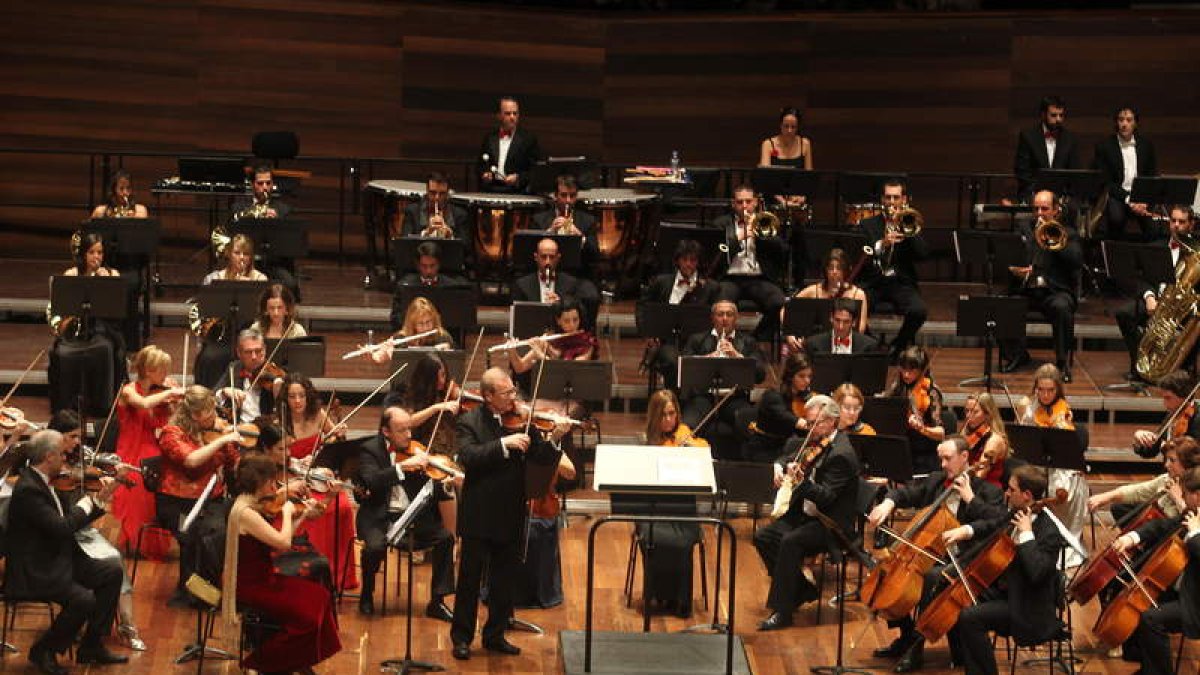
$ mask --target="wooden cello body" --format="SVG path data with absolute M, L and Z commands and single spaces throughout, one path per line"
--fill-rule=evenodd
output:
M 1173 585 L 1187 565 L 1188 555 L 1184 543 L 1176 534 L 1172 534 L 1159 544 L 1148 557 L 1137 573 L 1137 581 L 1129 583 L 1102 612 L 1093 630 L 1094 635 L 1102 642 L 1110 646 L 1116 646 L 1125 642 L 1137 628 L 1142 613 L 1155 605 L 1158 597 L 1163 591 Z
M 995 582 L 1016 557 L 1016 546 L 1006 530 L 1001 530 L 988 544 L 963 570 L 963 576 L 954 580 L 949 586 L 938 594 L 921 613 L 915 628 L 930 642 L 935 641 L 944 635 L 956 624 L 963 609 L 975 603 L 972 593 L 976 596 Z M 970 592 L 965 586 L 970 583 Z
M 1123 570 L 1118 555 L 1110 543 L 1103 553 L 1090 559 L 1076 575 L 1067 589 L 1068 600 L 1081 604 L 1087 603 L 1116 577 Z M 1124 534 L 1152 520 L 1161 519 L 1166 517 L 1155 501 L 1151 500 L 1121 527 L 1120 534 Z
M 933 559 L 900 542 L 893 544 L 894 549 L 890 557 L 877 565 L 863 583 L 861 590 L 862 600 L 873 610 L 890 620 L 896 620 L 909 614 L 920 600 L 925 573 L 933 566 Z M 944 497 L 940 499 L 920 514 L 913 525 L 904 535 L 907 540 L 933 556 L 942 557 L 947 550 L 941 536 L 945 531 L 959 526 L 959 522 L 946 506 Z

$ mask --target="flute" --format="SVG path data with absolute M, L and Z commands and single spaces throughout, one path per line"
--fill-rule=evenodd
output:
M 512 349 L 521 346 L 527 346 L 535 340 L 552 341 L 571 336 L 582 332 L 577 330 L 573 331 L 555 334 L 545 335 L 513 342 L 507 342 L 492 346 L 488 348 L 488 353 L 493 353 Z
M 345 354 L 341 357 L 344 361 L 365 354 L 369 354 L 388 347 L 398 347 L 439 333 L 439 329 L 432 329 L 411 336 L 401 337 L 391 337 L 377 344 L 363 346 Z

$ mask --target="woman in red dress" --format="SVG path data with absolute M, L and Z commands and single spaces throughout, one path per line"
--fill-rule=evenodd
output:
M 345 427 L 332 421 L 322 407 L 318 396 L 309 378 L 299 373 L 289 373 L 282 386 L 283 398 L 279 406 L 279 417 L 284 430 L 290 460 L 298 471 L 307 471 L 324 438 L 345 437 Z M 336 508 L 326 508 L 326 514 L 305 523 L 305 531 L 313 547 L 330 561 L 335 584 L 342 584 L 342 590 L 357 588 L 358 582 L 353 560 L 348 556 L 355 533 L 353 508 L 348 495 L 341 490 L 323 498 L 331 501 L 336 498 Z
M 168 376 L 171 365 L 171 356 L 154 345 L 147 345 L 134 356 L 132 364 L 137 374 L 136 381 L 124 385 L 120 392 L 117 405 L 117 417 L 120 431 L 117 440 L 116 450 L 122 462 L 139 468 L 142 460 L 160 455 L 156 432 L 166 425 L 171 413 L 171 405 L 182 397 L 184 389 Z M 136 542 L 143 524 L 154 521 L 156 512 L 154 495 L 143 488 L 140 474 L 132 473 L 127 478 L 133 483 L 130 487 L 118 489 L 114 497 L 113 512 L 121 524 L 120 539 L 127 547 Z M 170 546 L 170 537 L 159 536 L 162 531 L 151 531 L 143 538 L 141 554 L 152 559 L 163 559 Z
M 237 604 L 257 610 L 282 627 L 243 659 L 241 666 L 264 674 L 303 672 L 341 650 L 331 594 L 319 584 L 303 578 L 281 575 L 274 570 L 271 551 L 287 551 L 291 547 L 296 521 L 304 518 L 292 501 L 284 501 L 280 508 L 281 526 L 276 530 L 263 515 L 276 501 L 276 464 L 265 455 L 249 455 L 240 463 L 231 490 L 237 496 L 229 514 L 226 537 L 222 611 L 227 626 L 236 625 Z

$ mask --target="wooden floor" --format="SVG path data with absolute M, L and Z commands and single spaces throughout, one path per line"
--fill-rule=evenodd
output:
M 422 616 L 422 608 L 428 597 L 429 565 L 419 565 L 416 572 L 413 656 L 440 663 L 452 672 L 494 672 L 553 673 L 561 670 L 557 633 L 563 630 L 581 630 L 584 626 L 587 532 L 593 521 L 573 516 L 569 527 L 562 531 L 563 578 L 566 602 L 553 610 L 519 610 L 518 617 L 546 628 L 546 636 L 510 632 L 509 638 L 524 651 L 519 657 L 490 656 L 476 644 L 472 659 L 464 663 L 452 660 L 448 625 Z M 746 645 L 749 660 L 755 673 L 808 673 L 811 666 L 835 663 L 836 611 L 828 606 L 822 611 L 822 625 L 814 625 L 815 602 L 805 606 L 796 615 L 797 626 L 772 633 L 758 633 L 754 627 L 766 614 L 763 605 L 769 581 L 750 541 L 751 521 L 745 518 L 732 521 L 738 532 L 738 569 L 736 595 L 735 629 Z M 175 666 L 173 660 L 189 642 L 194 630 L 194 614 L 164 605 L 177 574 L 175 563 L 142 562 L 135 591 L 137 621 L 150 648 L 146 653 L 133 653 L 128 667 L 91 668 L 89 672 L 142 673 L 191 672 L 196 665 Z M 356 673 L 361 656 L 368 672 L 377 672 L 380 660 L 404 654 L 404 625 L 403 598 L 388 594 L 388 615 L 363 618 L 356 613 L 356 601 L 348 597 L 340 603 L 340 633 L 344 650 L 317 667 L 319 673 Z M 597 542 L 595 629 L 640 632 L 641 622 L 636 596 L 633 609 L 626 607 L 622 589 L 629 541 L 628 525 L 616 523 L 601 527 Z M 1090 631 L 1097 612 L 1094 602 L 1073 612 L 1076 654 L 1082 661 L 1077 673 L 1124 675 L 1133 671 L 1135 666 L 1107 657 L 1093 642 Z M 10 639 L 23 653 L 0 660 L 0 669 L 19 672 L 32 671 L 23 654 L 47 621 L 41 609 L 22 611 Z M 876 669 L 891 668 L 887 661 L 871 658 L 870 651 L 894 637 L 881 621 L 867 628 L 855 651 L 846 650 L 845 663 Z M 711 613 L 703 612 L 697 577 L 696 613 L 691 619 L 657 616 L 652 620 L 652 631 L 674 631 L 711 620 Z M 944 641 L 927 648 L 925 671 L 932 674 L 955 672 L 947 668 L 948 654 Z M 863 631 L 869 616 L 861 604 L 847 604 L 847 643 Z M 1196 673 L 1200 647 L 1189 643 L 1183 673 Z M 233 662 L 219 662 L 205 668 L 206 672 L 238 672 Z M 825 593 L 826 602 L 834 590 L 834 574 L 831 566 Z M 1001 646 L 997 652 L 1002 670 L 1007 673 L 1007 661 Z M 358 653 L 361 636 L 368 635 L 365 654 Z M 720 596 L 722 620 L 727 609 L 724 592 Z M 716 547 L 710 536 L 708 550 L 711 556 Z M 711 576 L 714 564 L 710 558 L 708 568 Z M 1019 666 L 1018 672 L 1036 672 Z M 849 572 L 853 584 L 855 568 Z

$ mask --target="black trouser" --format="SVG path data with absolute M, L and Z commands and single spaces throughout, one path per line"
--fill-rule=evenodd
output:
M 475 633 L 479 596 L 485 563 L 488 570 L 488 617 L 482 632 L 483 644 L 488 645 L 503 639 L 509 618 L 513 616 L 513 586 L 519 567 L 517 542 L 490 540 L 474 537 L 463 537 L 460 558 L 460 566 L 451 636 L 454 644 L 471 644 Z
M 784 292 L 777 285 L 764 276 L 730 275 L 720 282 L 719 299 L 731 301 L 735 303 L 740 299 L 749 299 L 757 305 L 762 317 L 754 332 L 755 337 L 761 341 L 772 340 L 779 328 L 779 313 L 785 302 Z
M 413 524 L 413 544 L 417 550 L 432 549 L 431 592 L 430 602 L 434 602 L 446 595 L 454 593 L 453 549 L 454 536 L 443 527 L 432 511 L 426 511 Z M 358 534 L 365 542 L 361 556 L 362 577 L 361 598 L 372 597 L 377 572 L 387 552 L 386 528 L 371 526 L 361 526 Z M 387 525 L 399 518 L 400 513 L 389 514 Z M 409 546 L 407 534 L 400 544 L 405 547 Z M 435 508 L 433 503 L 426 508 Z
M 650 368 L 662 376 L 664 388 L 678 391 L 678 385 L 677 378 L 679 350 L 675 344 L 660 344 L 657 348 L 653 348 L 650 361 Z
M 1152 219 L 1134 214 L 1125 202 L 1110 195 L 1105 211 L 1105 231 L 1100 238 L 1120 240 L 1149 242 L 1153 240 L 1158 233 L 1158 229 Z M 1126 232 L 1127 224 L 1131 220 L 1138 226 L 1138 232 L 1133 234 Z
M 194 538 L 180 532 L 180 526 L 197 500 L 156 493 L 155 497 L 156 505 L 156 517 L 159 524 L 170 530 L 175 537 L 180 547 L 179 564 L 179 575 L 176 586 L 176 593 L 184 593 L 186 580 L 196 571 L 196 550 Z
M 1132 302 L 1126 303 L 1116 310 L 1115 319 L 1127 348 L 1130 359 L 1130 372 L 1136 372 L 1136 360 L 1141 338 L 1149 317 L 1143 298 L 1135 298 Z
M 73 583 L 60 592 L 35 596 L 37 600 L 45 600 L 59 604 L 62 608 L 49 628 L 38 640 L 36 646 L 44 647 L 55 653 L 62 653 L 70 647 L 84 622 L 88 624 L 81 643 L 84 648 L 96 648 L 100 646 L 102 638 L 110 632 L 115 613 L 124 575 L 120 558 L 92 559 L 77 548 L 73 555 Z
M 1158 607 L 1148 609 L 1143 613 L 1132 640 L 1139 646 L 1142 675 L 1169 675 L 1173 673 L 1170 643 L 1168 634 L 1182 632 L 1182 610 L 1178 599 L 1164 603 L 1160 603 Z
M 878 307 L 881 301 L 890 302 L 903 317 L 902 325 L 891 343 L 892 352 L 899 351 L 914 343 L 916 334 L 925 322 L 928 314 L 926 305 L 917 287 L 894 276 L 883 276 L 873 281 L 867 289 L 869 303 L 872 308 Z
M 967 675 L 994 675 L 998 672 L 993 648 L 988 635 L 989 631 L 995 631 L 1001 634 L 1010 634 L 1010 609 L 1006 599 L 995 599 L 965 608 L 960 615 L 956 626 L 961 647 L 961 656 Z
M 1044 288 L 1034 288 L 1021 291 L 1021 295 L 1028 297 L 1030 309 L 1040 312 L 1051 325 L 1054 345 L 1056 363 L 1060 366 L 1068 365 L 1068 357 L 1072 350 L 1074 342 L 1074 315 L 1078 302 L 1069 292 Z M 1011 340 L 1005 340 L 1000 343 L 1002 357 L 1008 360 L 1025 352 L 1026 338 Z
M 815 519 L 804 518 L 797 526 L 782 519 L 758 530 L 754 535 L 753 542 L 771 577 L 771 583 L 766 605 L 773 611 L 790 615 L 804 599 L 817 597 L 817 588 L 805 578 L 802 572 L 802 564 L 805 558 L 828 550 L 829 536 L 825 526 Z

